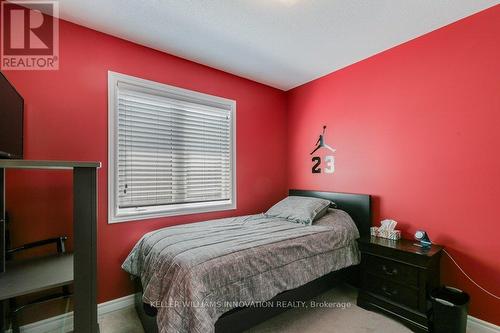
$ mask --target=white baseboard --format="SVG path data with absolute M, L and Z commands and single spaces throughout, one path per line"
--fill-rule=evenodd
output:
M 467 333 L 499 333 L 500 331 L 500 326 L 498 326 L 494 324 L 474 317 L 469 315 L 468 317 L 467 328 Z
M 98 315 L 101 316 L 109 313 L 128 308 L 133 307 L 134 307 L 134 300 L 135 294 L 131 294 L 131 295 L 126 296 L 106 302 L 98 304 Z
M 73 327 L 73 312 L 50 318 L 26 325 L 21 327 L 21 333 L 65 333 L 71 331 Z M 116 311 L 126 309 L 134 306 L 134 294 L 102 303 L 98 305 L 98 316 L 102 316 Z M 500 326 L 488 322 L 469 315 L 468 318 L 467 329 L 467 333 L 500 333 Z M 6 333 L 12 333 L 9 329 Z
M 72 331 L 73 327 L 73 311 L 65 314 L 60 315 L 36 322 L 22 326 L 20 330 L 23 333 L 64 333 Z M 134 306 L 134 294 L 99 304 L 98 305 L 98 315 L 99 317 L 116 311 L 126 309 Z M 11 333 L 11 330 L 7 330 L 6 333 Z

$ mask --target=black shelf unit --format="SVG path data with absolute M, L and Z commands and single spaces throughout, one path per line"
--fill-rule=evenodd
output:
M 74 306 L 74 332 L 81 333 L 96 333 L 100 331 L 97 322 L 97 186 L 97 169 L 101 167 L 101 162 L 49 161 L 25 160 L 0 160 L 0 273 L 0 281 L 7 283 L 15 283 L 17 287 L 17 294 L 32 292 L 34 287 L 52 286 L 62 282 L 60 274 L 54 273 L 54 279 L 46 276 L 43 282 L 33 274 L 26 274 L 26 279 L 19 279 L 19 274 L 33 270 L 44 272 L 50 271 L 50 265 L 60 265 L 60 267 L 67 267 L 73 263 L 73 271 L 67 271 L 63 280 L 73 276 L 74 290 L 73 302 Z M 48 258 L 44 260 L 26 262 L 27 266 L 10 270 L 6 267 L 4 255 L 5 251 L 5 169 L 73 170 L 73 229 L 74 251 L 72 256 L 61 258 Z M 4 301 L 13 295 L 11 288 L 0 288 L 0 331 L 4 333 Z M 29 281 L 30 277 L 34 279 L 33 283 Z M 16 278 L 13 274 L 18 274 Z

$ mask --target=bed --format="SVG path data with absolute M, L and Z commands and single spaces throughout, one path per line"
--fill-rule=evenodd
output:
M 370 195 L 290 190 L 290 196 L 315 197 L 329 200 L 335 203 L 337 209 L 329 209 L 327 214 L 311 226 L 305 226 L 280 218 L 260 214 L 223 219 L 165 228 L 148 233 L 138 242 L 125 261 L 122 267 L 136 279 L 140 292 L 136 297 L 136 308 L 146 332 L 235 332 L 244 330 L 284 310 L 290 302 L 306 300 L 331 287 L 334 280 L 347 277 L 355 282 L 359 253 L 355 238 L 369 233 L 370 219 Z

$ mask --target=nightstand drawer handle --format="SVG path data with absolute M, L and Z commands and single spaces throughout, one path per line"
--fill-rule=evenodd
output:
M 389 271 L 387 267 L 384 265 L 383 264 L 382 269 L 386 275 L 396 275 L 398 272 L 396 268 L 393 268 L 393 269 Z
M 389 296 L 393 296 L 397 294 L 397 290 L 390 291 L 386 286 L 382 286 L 382 290 L 385 294 Z

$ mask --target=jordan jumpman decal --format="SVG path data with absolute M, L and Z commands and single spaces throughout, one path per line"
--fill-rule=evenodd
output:
M 323 126 L 323 131 L 320 135 L 316 144 L 316 148 L 309 154 L 312 155 L 313 155 L 318 149 L 323 148 L 329 149 L 330 151 L 334 152 L 337 150 L 325 143 L 325 140 L 326 126 Z

